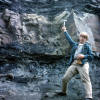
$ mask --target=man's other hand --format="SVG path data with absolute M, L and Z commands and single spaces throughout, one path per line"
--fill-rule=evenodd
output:
M 77 59 L 83 59 L 84 57 L 84 55 L 83 54 L 79 54 L 77 57 Z
M 67 30 L 65 26 L 63 26 L 62 29 L 64 32 Z

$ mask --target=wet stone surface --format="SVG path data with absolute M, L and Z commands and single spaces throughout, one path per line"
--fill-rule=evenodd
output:
M 27 63 L 27 65 L 26 65 L 19 63 L 13 64 L 15 63 L 4 64 L 0 65 L 1 73 L 5 74 L 9 74 L 13 75 L 13 78 L 1 77 L 0 80 L 0 98 L 6 100 L 84 100 L 84 94 L 85 96 L 83 85 L 80 79 L 80 78 L 79 74 L 72 78 L 68 85 L 68 91 L 67 96 L 53 96 L 53 93 L 61 90 L 61 80 L 64 74 L 67 69 L 66 64 L 67 59 L 63 59 L 59 60 L 54 62 L 55 63 L 47 64 L 42 64 L 37 61 L 35 61 L 31 63 Z M 94 60 L 90 65 L 90 73 L 93 89 L 93 94 L 94 100 L 99 100 L 100 96 L 100 85 L 99 87 L 100 81 L 99 79 L 100 75 L 99 60 Z M 49 93 L 49 95 L 45 95 L 48 93 Z M 12 67 L 9 69 L 7 68 Z
M 83 85 L 80 79 L 79 75 L 75 76 L 68 84 L 68 95 L 64 97 L 58 96 L 53 96 L 53 93 L 57 90 L 61 90 L 61 80 L 64 74 L 67 69 L 67 59 L 61 57 L 69 54 L 64 54 L 69 51 L 68 46 L 64 36 L 61 33 L 60 27 L 63 23 L 63 20 L 68 18 L 69 15 L 74 11 L 76 15 L 76 19 L 72 14 L 68 23 L 68 31 L 75 34 L 71 37 L 76 39 L 76 33 L 84 30 L 88 32 L 92 31 L 95 43 L 99 49 L 100 48 L 99 44 L 100 40 L 99 37 L 100 35 L 100 0 L 0 0 L 0 100 L 84 100 L 85 95 Z M 93 96 L 94 100 L 100 100 L 100 70 L 99 66 L 100 58 L 100 54 L 99 51 L 96 55 L 95 59 L 90 65 L 90 75 L 93 88 Z M 87 19 L 86 19 L 84 24 L 84 18 L 88 15 Z M 89 13 L 96 14 L 91 16 Z M 98 14 L 99 16 L 94 16 Z M 45 94 L 49 93 L 49 95 Z

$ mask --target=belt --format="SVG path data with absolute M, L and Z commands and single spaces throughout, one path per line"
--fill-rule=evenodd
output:
M 82 61 L 78 59 L 74 59 L 74 63 L 76 64 L 80 64 L 78 65 L 82 64 Z

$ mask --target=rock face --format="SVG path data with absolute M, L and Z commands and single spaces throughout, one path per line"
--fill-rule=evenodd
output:
M 99 24 L 98 22 L 99 20 L 97 16 L 92 14 L 84 13 L 80 15 L 73 12 L 70 15 L 68 11 L 67 13 L 66 11 L 62 13 L 58 16 L 57 15 L 53 21 L 49 21 L 46 17 L 35 14 L 22 14 L 16 13 L 7 9 L 1 15 L 1 40 L 1 46 L 3 46 L 3 44 L 8 44 L 9 46 L 10 47 L 17 48 L 24 52 L 34 54 L 40 54 L 49 55 L 62 56 L 67 55 L 69 52 L 69 45 L 64 35 L 61 31 L 61 27 L 63 24 L 63 19 L 66 19 L 67 21 L 66 26 L 67 24 L 69 34 L 71 34 L 72 38 L 76 41 L 77 41 L 79 33 L 82 32 L 86 31 L 89 35 L 89 41 L 92 45 L 94 51 L 100 51 L 99 48 L 99 28 Z M 98 23 L 96 26 L 92 24 L 94 23 Z M 90 21 L 90 19 L 91 18 L 94 20 Z M 91 28 L 94 27 L 95 26 L 95 28 L 96 29 Z M 3 34 L 3 38 L 2 40 L 2 36 Z M 3 27 L 5 28 L 2 28 Z
M 100 73 L 99 63 L 100 59 L 100 39 L 99 34 L 100 36 L 100 28 L 99 30 L 100 23 L 98 10 L 99 6 L 96 4 L 100 1 L 94 1 L 96 0 L 91 1 L 81 0 L 81 2 L 78 0 L 72 0 L 68 1 L 64 0 L 11 0 L 0 0 L 0 57 L 0 95 L 6 96 L 1 98 L 6 98 L 9 100 L 14 100 L 18 99 L 25 100 L 26 98 L 29 100 L 33 100 L 33 98 L 36 100 L 51 100 L 48 96 L 48 98 L 44 97 L 46 92 L 54 92 L 56 89 L 59 90 L 61 89 L 61 80 L 67 68 L 68 68 L 67 63 L 68 58 L 70 54 L 70 47 L 65 37 L 63 32 L 61 32 L 61 28 L 63 24 L 64 20 L 67 20 L 66 25 L 69 33 L 73 39 L 73 40 L 78 41 L 78 37 L 80 32 L 86 31 L 89 36 L 89 43 L 91 43 L 95 56 L 94 61 L 90 63 L 90 74 L 93 87 L 93 94 L 94 100 L 99 100 L 100 96 L 100 83 L 99 79 Z M 68 97 L 55 97 L 51 99 L 53 100 L 82 100 L 84 97 L 84 89 L 81 81 L 79 75 L 76 75 L 70 82 L 68 88 L 69 92 L 68 93 Z M 93 13 L 94 9 L 94 4 L 95 6 L 95 11 L 96 15 L 80 11 L 85 11 Z
M 67 22 L 68 23 L 66 23 L 68 28 L 68 32 L 71 33 L 74 40 L 77 40 L 79 35 L 81 32 L 85 32 L 88 33 L 89 38 L 88 42 L 91 44 L 92 48 L 93 51 L 97 51 L 100 52 L 100 51 L 99 47 L 100 49 L 99 43 L 100 45 L 99 40 L 99 36 L 100 34 L 99 29 L 100 21 L 98 16 L 92 14 L 86 13 L 81 14 L 83 15 L 73 13 L 68 17 Z M 77 35 L 77 39 L 76 37 Z
M 99 3 L 100 5 L 100 1 L 98 0 L 87 0 L 89 1 L 84 0 L 78 1 L 80 0 L 73 0 L 75 1 L 71 0 L 72 1 L 66 0 L 68 1 L 64 0 L 41 0 L 43 1 L 39 0 L 0 0 L 0 11 L 2 11 L 6 8 L 7 8 L 16 12 L 23 13 L 36 13 L 41 14 L 47 16 L 51 18 L 57 14 L 63 12 L 61 11 L 67 10 L 71 11 L 72 9 L 76 9 L 74 10 L 81 12 L 79 11 L 84 11 L 97 14 L 100 15 L 99 10 L 100 10 Z
M 4 13 L 2 15 L 1 21 L 4 22 L 5 26 L 6 26 L 5 30 L 1 29 L 2 34 L 5 34 L 6 30 L 8 31 L 9 35 L 8 35 L 11 39 L 11 41 L 6 44 L 11 44 L 15 45 L 16 43 L 16 47 L 18 45 L 22 46 L 23 50 L 27 44 L 27 48 L 28 46 L 29 48 L 25 50 L 28 53 L 36 53 L 40 54 L 57 55 L 61 55 L 61 56 L 65 54 L 64 49 L 66 48 L 62 46 L 59 46 L 62 44 L 60 40 L 61 40 L 61 39 L 58 32 L 57 31 L 56 29 L 57 25 L 53 30 L 53 23 L 49 22 L 44 16 L 40 16 L 36 14 L 21 14 L 21 15 L 12 11 L 11 11 L 7 9 L 6 9 Z M 3 42 L 2 40 L 1 42 Z M 36 48 L 33 48 L 34 47 Z

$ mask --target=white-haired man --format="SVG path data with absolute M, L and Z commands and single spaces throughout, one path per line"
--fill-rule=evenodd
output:
M 66 37 L 68 41 L 72 48 L 71 50 L 71 54 L 69 62 L 69 66 L 63 77 L 62 82 L 62 91 L 57 94 L 62 96 L 66 95 L 67 84 L 72 77 L 79 73 L 85 89 L 86 97 L 85 95 L 85 100 L 92 100 L 92 87 L 89 75 L 89 63 L 87 63 L 93 59 L 93 53 L 89 44 L 87 41 L 88 39 L 88 34 L 84 32 L 80 33 L 79 39 L 79 43 L 72 40 L 72 39 L 68 33 L 66 29 L 66 27 L 62 27 L 62 31 L 63 30 Z

